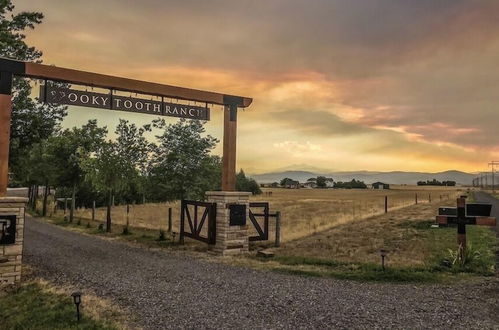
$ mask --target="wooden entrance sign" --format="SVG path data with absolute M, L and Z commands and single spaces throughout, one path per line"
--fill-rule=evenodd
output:
M 98 108 L 149 113 L 160 115 L 172 116 L 196 119 L 209 120 L 208 104 L 224 106 L 224 131 L 223 152 L 222 191 L 235 191 L 236 157 L 237 108 L 245 108 L 250 106 L 252 102 L 251 98 L 230 95 L 137 80 L 58 67 L 29 62 L 24 62 L 0 57 L 0 197 L 6 195 L 8 180 L 8 169 L 10 134 L 10 126 L 12 107 L 12 80 L 14 76 L 38 79 L 58 83 L 73 84 L 106 89 L 110 90 L 110 94 L 92 96 L 99 97 L 109 96 L 108 102 L 109 108 L 105 107 L 102 99 L 95 99 L 99 104 Z M 113 91 L 130 92 L 162 98 L 160 103 L 151 101 L 149 106 L 143 99 L 129 98 L 121 98 L 121 103 L 113 99 Z M 203 107 L 164 102 L 163 98 L 197 102 L 206 105 Z M 91 95 L 79 92 L 80 98 L 77 102 L 88 103 L 92 101 Z M 63 104 L 71 104 L 71 100 L 65 99 Z M 42 99 L 47 99 L 47 93 L 43 92 Z M 83 106 L 92 106 L 90 103 Z
M 457 225 L 457 240 L 458 246 L 460 246 L 462 250 L 466 249 L 466 225 L 476 225 L 489 226 L 493 227 L 496 226 L 496 218 L 490 216 L 490 205 L 486 204 L 466 204 L 466 196 L 462 196 L 457 199 L 457 208 L 440 208 L 439 213 L 446 213 L 444 214 L 440 214 L 435 218 L 439 226 Z

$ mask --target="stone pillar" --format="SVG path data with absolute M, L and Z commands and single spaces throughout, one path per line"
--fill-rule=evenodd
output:
M 217 191 L 215 192 L 207 192 L 208 201 L 217 204 L 216 223 L 216 243 L 212 248 L 213 251 L 224 256 L 229 255 L 235 255 L 249 252 L 249 235 L 248 231 L 249 213 L 249 198 L 252 194 L 249 192 L 237 192 Z M 246 224 L 233 226 L 230 225 L 230 211 L 229 206 L 230 204 L 246 205 Z
M 15 242 L 10 241 L 10 235 L 0 235 L 0 285 L 11 284 L 20 282 L 21 278 L 22 257 L 24 233 L 25 207 L 27 200 L 26 198 L 16 197 L 0 197 L 0 234 L 2 230 L 1 226 L 7 224 L 7 221 L 11 226 L 14 218 L 15 220 Z

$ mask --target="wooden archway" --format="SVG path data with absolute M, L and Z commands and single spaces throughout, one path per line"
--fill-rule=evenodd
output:
M 57 82 L 82 85 L 119 91 L 143 94 L 204 103 L 208 104 L 223 105 L 224 111 L 223 158 L 222 181 L 222 191 L 235 191 L 237 118 L 237 108 L 247 108 L 252 102 L 251 98 L 161 84 L 77 70 L 64 68 L 29 62 L 24 62 L 0 57 L 0 197 L 5 196 L 7 191 L 10 135 L 10 127 L 12 107 L 12 81 L 15 76 L 47 80 Z

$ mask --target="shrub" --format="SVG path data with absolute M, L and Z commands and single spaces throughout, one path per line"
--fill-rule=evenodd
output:
M 481 253 L 477 250 L 470 244 L 465 249 L 461 244 L 456 250 L 448 249 L 448 257 L 444 261 L 445 263 L 450 265 L 455 271 L 460 271 L 473 272 L 478 265 L 481 257 Z

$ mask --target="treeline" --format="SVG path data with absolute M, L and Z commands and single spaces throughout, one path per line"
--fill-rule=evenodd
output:
M 431 180 L 423 181 L 418 181 L 417 184 L 419 186 L 456 186 L 456 182 L 454 181 L 443 181 L 441 182 L 435 179 Z
M 158 119 L 151 124 L 140 127 L 121 119 L 114 132 L 116 139 L 109 140 L 107 127 L 99 127 L 96 120 L 92 120 L 80 128 L 66 129 L 38 142 L 33 144 L 24 161 L 23 176 L 17 183 L 21 185 L 27 185 L 34 189 L 41 184 L 45 188 L 42 214 L 46 213 L 49 187 L 56 189 L 56 197 L 70 197 L 72 201 L 70 215 L 70 221 L 76 206 L 90 207 L 95 200 L 98 205 L 107 205 L 107 228 L 111 227 L 111 217 L 110 210 L 112 203 L 142 203 L 147 200 L 154 202 L 188 199 L 200 200 L 204 199 L 206 191 L 221 189 L 221 157 L 210 154 L 219 141 L 210 135 L 204 136 L 205 129 L 202 122 L 182 119 L 173 124 L 166 124 L 164 120 Z M 261 193 L 260 189 L 254 180 L 247 178 L 242 169 L 237 176 L 237 189 Z M 144 136 L 154 128 L 162 133 L 155 136 L 155 141 L 151 142 Z
M 274 187 L 295 188 L 299 188 L 308 184 L 312 184 L 312 187 L 317 188 L 327 188 L 350 189 L 366 189 L 367 185 L 362 181 L 353 179 L 348 182 L 334 182 L 333 178 L 329 178 L 322 176 L 315 178 L 311 178 L 306 181 L 308 182 L 304 184 L 300 184 L 300 182 L 289 178 L 285 178 L 280 181 L 280 183 L 275 182 L 270 185 L 270 187 Z
M 319 188 L 324 188 L 333 187 L 334 185 L 334 181 L 332 178 L 328 178 L 324 176 L 319 176 L 317 177 L 308 179 L 307 182 L 315 184 L 316 187 Z
M 335 182 L 334 184 L 334 188 L 351 189 L 365 189 L 368 187 L 367 186 L 363 181 L 352 179 L 351 181 L 347 182 Z

